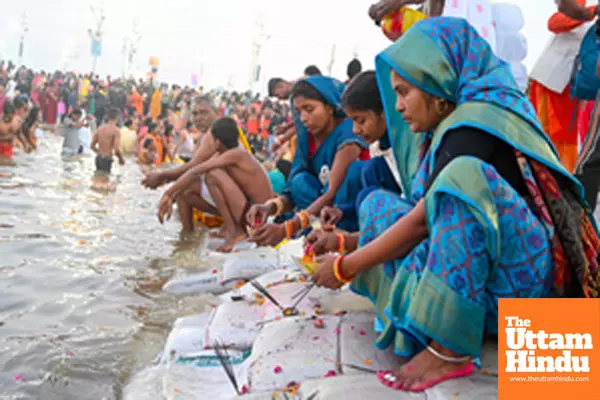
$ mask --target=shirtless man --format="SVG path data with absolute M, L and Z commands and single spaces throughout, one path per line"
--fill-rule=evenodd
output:
M 118 157 L 120 165 L 126 164 L 120 150 L 120 131 L 117 125 L 119 121 L 119 109 L 113 108 L 108 111 L 108 122 L 100 127 L 95 134 L 93 138 L 91 148 L 97 154 L 95 162 L 96 166 L 96 172 L 102 174 L 109 175 L 111 171 L 114 154 Z
M 16 111 L 12 101 L 7 99 L 4 103 L 2 119 L 0 121 L 0 164 L 13 164 L 12 158 L 14 153 L 14 144 L 15 140 L 19 140 L 27 152 L 29 148 L 26 141 L 21 136 L 22 119 L 16 115 Z
M 204 177 L 210 195 L 219 214 L 223 217 L 226 236 L 224 245 L 216 250 L 224 252 L 230 252 L 236 244 L 246 236 L 244 218 L 246 212 L 252 204 L 261 204 L 274 196 L 269 179 L 262 165 L 245 149 L 239 146 L 239 133 L 237 124 L 232 118 L 221 118 L 213 124 L 210 135 L 204 140 L 210 140 L 216 152 L 214 157 L 190 169 L 182 176 L 165 192 L 159 204 L 158 215 L 159 221 L 162 223 L 171 216 L 173 202 L 179 194 Z M 204 200 L 211 201 L 210 197 Z
M 214 142 L 209 132 L 212 125 L 215 121 L 217 117 L 217 110 L 208 96 L 203 96 L 194 100 L 192 111 L 193 122 L 200 133 L 199 136 L 199 145 L 190 162 L 186 163 L 179 167 L 171 170 L 153 172 L 149 174 L 142 180 L 142 184 L 146 187 L 154 189 L 178 179 L 191 169 L 209 160 L 215 153 Z M 192 183 L 177 196 L 177 201 L 178 211 L 182 225 L 184 231 L 192 231 L 194 227 L 193 212 L 194 208 L 206 213 L 213 215 L 219 215 L 215 206 L 203 198 L 208 196 L 208 190 L 205 183 L 199 180 Z

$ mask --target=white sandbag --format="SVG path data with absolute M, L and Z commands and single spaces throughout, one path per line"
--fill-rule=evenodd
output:
M 207 329 L 207 345 L 211 347 L 219 343 L 231 348 L 243 350 L 251 348 L 262 327 L 261 308 L 254 304 L 250 304 L 244 301 L 223 303 L 216 308 Z
M 330 291 L 320 298 L 321 304 L 321 311 L 325 314 L 335 314 L 343 312 L 360 312 L 373 311 L 374 307 L 371 301 L 367 298 L 356 294 L 351 291 L 348 286 L 346 286 L 338 291 Z
M 321 310 L 322 303 L 321 299 L 331 291 L 325 288 L 319 288 L 315 286 L 300 300 L 301 294 L 307 287 L 311 283 L 307 282 L 292 282 L 272 287 L 268 289 L 269 292 L 280 305 L 284 308 L 292 307 L 299 299 L 300 301 L 296 306 L 299 315 L 304 316 L 311 316 L 315 314 L 315 310 Z M 262 305 L 262 317 L 264 321 L 269 321 L 282 316 L 282 310 L 270 301 L 267 298 Z M 298 298 L 292 298 L 297 294 Z
M 307 398 L 314 394 L 313 400 L 328 400 L 333 399 L 356 400 L 372 399 L 401 400 L 428 400 L 427 394 L 421 393 L 409 393 L 388 388 L 381 383 L 375 374 L 364 374 L 360 375 L 339 375 L 335 377 L 319 380 L 313 380 L 302 382 L 299 392 L 302 398 Z M 435 400 L 445 400 L 456 399 L 455 395 L 445 398 L 438 398 Z
M 154 366 L 141 371 L 133 377 L 123 390 L 123 399 L 128 400 L 154 400 L 158 399 L 173 400 L 195 400 L 200 399 L 227 400 L 236 395 L 235 391 L 222 367 L 199 368 L 195 366 L 182 364 L 175 364 L 170 366 L 164 365 Z M 234 367 L 234 372 L 239 373 L 239 367 Z
M 183 356 L 197 353 L 205 350 L 207 342 L 206 331 L 214 311 L 204 313 L 182 318 L 178 318 L 175 322 L 166 342 L 160 361 L 162 363 L 167 363 L 173 356 L 176 358 Z
M 223 282 L 223 267 L 218 267 L 207 271 L 178 279 L 172 279 L 163 286 L 163 290 L 167 293 L 180 295 L 185 294 L 202 294 L 206 293 L 219 294 L 225 293 L 235 287 L 236 283 L 235 281 Z
M 374 341 L 378 335 L 374 330 L 374 324 L 375 314 L 371 313 L 350 313 L 342 316 L 340 328 L 340 359 L 343 364 L 349 364 L 375 370 L 398 370 L 408 359 L 395 355 L 391 347 L 385 350 L 380 350 L 374 346 Z M 345 374 L 356 374 L 361 372 L 351 368 L 342 366 L 342 369 Z
M 299 383 L 308 379 L 321 378 L 330 371 L 336 369 L 335 363 L 327 360 L 336 360 L 337 354 L 339 317 L 331 316 L 323 316 L 324 328 L 316 328 L 311 319 L 303 318 L 287 318 L 271 324 L 265 325 L 254 344 L 251 355 L 248 361 L 247 385 L 251 392 L 264 392 L 287 387 L 290 382 L 295 382 Z
M 524 91 L 526 90 L 529 84 L 528 78 L 529 79 L 527 70 L 526 66 L 522 63 L 509 63 L 512 73 L 520 89 Z
M 516 33 L 523 29 L 524 25 L 525 25 L 524 16 L 519 6 L 515 4 L 503 3 L 492 3 L 492 17 L 497 31 L 501 31 L 509 33 Z
M 223 277 L 225 282 L 243 280 L 249 280 L 260 276 L 278 269 L 286 269 L 287 265 L 282 265 L 276 258 L 264 257 L 245 258 L 235 257 L 227 260 L 223 266 Z
M 527 40 L 523 34 L 519 33 L 502 33 L 498 32 L 496 39 L 496 55 L 502 60 L 509 62 L 520 62 L 526 58 L 528 50 Z
M 270 288 L 282 284 L 296 281 L 303 276 L 302 272 L 298 270 L 278 269 L 255 278 L 255 281 L 267 288 Z M 247 300 L 253 300 L 258 292 L 251 284 L 245 284 L 240 287 L 234 289 L 218 297 L 222 301 L 228 301 L 244 299 Z

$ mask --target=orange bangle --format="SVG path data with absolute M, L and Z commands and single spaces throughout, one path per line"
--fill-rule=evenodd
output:
M 337 235 L 338 247 L 338 253 L 341 254 L 345 254 L 347 250 L 346 249 L 346 240 L 344 235 L 343 234 L 339 234 Z
M 310 224 L 310 218 L 307 212 L 303 210 L 299 212 L 298 211 L 297 215 L 300 221 L 300 229 L 303 230 L 309 228 Z
M 341 270 L 341 265 L 344 258 L 344 257 L 345 256 L 341 255 L 335 259 L 333 267 L 333 271 L 336 278 L 339 282 L 344 284 L 349 283 L 353 280 L 353 276 L 352 278 L 345 278 L 342 273 Z
M 285 221 L 284 225 L 287 239 L 292 239 L 293 236 L 295 232 L 295 229 L 293 220 L 287 220 L 289 221 Z

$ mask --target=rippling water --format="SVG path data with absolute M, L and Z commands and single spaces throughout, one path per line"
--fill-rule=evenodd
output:
M 114 167 L 113 176 L 117 186 L 114 192 L 102 192 L 92 189 L 93 158 L 64 159 L 60 157 L 61 138 L 47 133 L 35 155 L 19 154 L 14 158 L 18 166 L 0 168 L 0 399 L 119 399 L 122 387 L 132 373 L 149 363 L 161 349 L 170 326 L 176 316 L 199 310 L 204 306 L 202 300 L 189 298 L 183 300 L 166 296 L 159 287 L 178 268 L 194 268 L 199 266 L 198 251 L 202 237 L 180 238 L 177 221 L 161 227 L 155 216 L 160 193 L 143 189 L 139 183 L 143 173 L 131 158 L 125 167 Z

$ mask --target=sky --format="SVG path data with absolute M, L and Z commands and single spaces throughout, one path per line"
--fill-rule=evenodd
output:
M 97 72 L 101 75 L 122 76 L 125 63 L 123 47 L 124 38 L 132 35 L 134 18 L 138 18 L 140 38 L 137 55 L 132 70 L 140 76 L 149 71 L 148 60 L 152 55 L 160 60 L 158 79 L 165 82 L 190 85 L 194 74 L 206 88 L 227 87 L 243 90 L 250 88 L 264 92 L 267 80 L 274 76 L 293 79 L 301 75 L 305 66 L 314 64 L 327 74 L 333 54 L 332 75 L 344 79 L 347 64 L 356 53 L 363 64 L 363 69 L 373 68 L 375 55 L 390 43 L 368 16 L 367 11 L 372 0 L 79 0 L 21 0 L 4 4 L 0 17 L 0 58 L 17 61 L 22 14 L 26 12 L 29 31 L 25 34 L 23 64 L 36 69 L 53 70 L 67 68 L 81 73 L 90 71 L 93 64 L 87 30 L 97 25 L 90 5 L 104 5 L 105 17 L 102 56 L 98 59 Z M 546 27 L 547 18 L 556 10 L 553 0 L 503 0 L 521 6 L 525 19 L 524 33 L 528 42 L 528 56 L 524 62 L 529 69 L 541 52 L 549 36 Z M 261 66 L 260 81 L 251 85 L 253 43 L 256 39 L 260 45 L 258 61 Z M 259 30 L 257 21 L 262 21 L 263 28 Z

